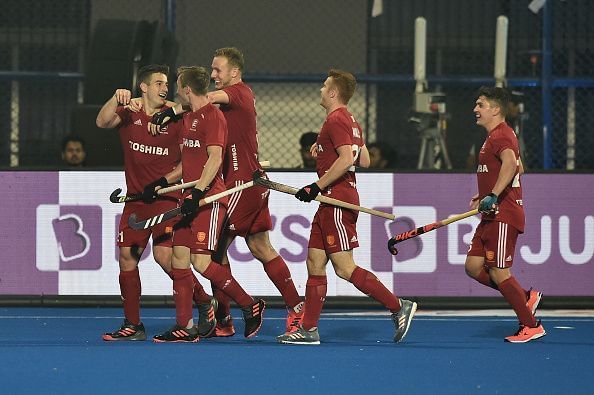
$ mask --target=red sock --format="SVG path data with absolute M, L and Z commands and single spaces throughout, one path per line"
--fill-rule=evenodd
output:
M 206 293 L 204 289 L 196 277 L 192 271 L 192 273 L 194 286 L 193 295 L 193 299 L 196 304 L 210 303 L 210 296 Z M 168 274 L 173 281 L 173 274 L 172 272 L 168 273 Z
M 511 306 L 515 312 L 521 324 L 530 327 L 535 327 L 537 322 L 535 317 L 526 305 L 526 301 L 525 292 L 516 279 L 512 276 L 499 284 L 499 290 L 506 300 Z
M 241 286 L 237 282 L 230 273 L 230 271 L 225 270 L 221 265 L 211 261 L 206 269 L 202 274 L 206 278 L 210 280 L 214 283 L 216 287 L 220 289 L 235 301 L 240 307 L 247 307 L 253 304 L 254 302 L 253 298 L 245 292 Z
M 230 314 L 230 304 L 231 298 L 211 281 L 211 285 L 213 292 L 213 296 L 217 299 L 218 303 L 218 308 L 215 314 L 216 318 L 220 321 L 231 315 Z M 228 276 L 232 276 L 230 265 L 220 265 L 226 272 Z
M 380 303 L 392 312 L 396 312 L 400 310 L 401 306 L 398 298 L 384 286 L 374 274 L 358 266 L 357 265 L 349 280 L 355 287 L 365 294 L 371 297 Z
M 488 271 L 484 268 L 479 274 L 477 278 L 475 278 L 478 282 L 486 286 L 496 290 L 499 290 L 497 284 L 493 281 L 489 275 Z
M 274 284 L 281 294 L 287 307 L 293 308 L 301 303 L 301 299 L 292 280 L 289 270 L 283 258 L 280 255 L 263 265 L 265 271 L 270 279 Z
M 303 328 L 308 330 L 314 327 L 317 327 L 327 292 L 327 276 L 323 276 L 309 275 L 306 285 L 305 303 L 303 320 L 302 323 Z
M 193 317 L 192 312 L 192 301 L 193 289 L 194 287 L 192 278 L 193 274 L 191 269 L 178 269 L 172 268 L 173 282 L 173 289 L 176 311 L 176 318 L 177 324 L 185 328 Z
M 206 293 L 203 287 L 196 277 L 192 271 L 193 287 L 193 301 L 197 304 L 201 304 L 210 303 L 210 301 L 211 297 Z
M 131 271 L 120 271 L 119 278 L 120 288 L 125 318 L 133 324 L 137 326 L 140 322 L 140 306 L 141 284 L 138 267 Z

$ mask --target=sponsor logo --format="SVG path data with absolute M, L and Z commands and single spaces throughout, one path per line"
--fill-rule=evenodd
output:
M 487 173 L 488 171 L 487 165 L 486 164 L 484 165 L 479 164 L 477 168 L 477 173 Z
M 168 147 L 153 146 L 137 143 L 129 140 L 129 145 L 131 150 L 143 153 L 156 155 L 163 156 L 168 156 Z
M 510 254 L 505 260 L 507 262 L 511 262 L 513 258 L 512 257 Z
M 134 124 L 135 125 L 142 126 L 142 121 L 139 119 L 135 121 Z
M 238 162 L 237 149 L 235 144 L 234 143 L 231 147 L 232 159 L 233 167 L 234 171 L 237 171 L 239 169 Z
M 71 206 L 49 205 L 38 205 L 36 212 L 37 221 L 36 234 L 36 267 L 42 271 L 79 270 L 99 270 L 102 265 L 102 211 L 100 206 L 85 206 L 81 205 Z
M 356 236 L 355 236 L 353 236 L 350 241 L 351 243 L 359 241 L 358 240 Z
M 196 139 L 191 139 L 183 138 L 183 145 L 186 147 L 192 148 L 196 148 L 201 147 L 200 141 Z
M 357 138 L 360 138 L 361 136 L 359 129 L 355 127 L 352 128 L 353 134 L 353 136 Z

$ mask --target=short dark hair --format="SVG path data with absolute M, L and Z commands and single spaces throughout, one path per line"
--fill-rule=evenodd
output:
M 138 70 L 137 76 L 138 86 L 143 82 L 147 84 L 149 83 L 151 78 L 152 74 L 159 73 L 167 75 L 169 74 L 169 66 L 165 65 L 154 64 L 150 64 L 142 67 Z
M 77 135 L 72 134 L 65 136 L 62 140 L 61 146 L 62 148 L 62 152 L 66 151 L 66 147 L 69 142 L 79 142 L 84 150 L 86 151 L 85 142 L 82 138 Z
M 204 67 L 196 66 L 183 66 L 178 68 L 178 79 L 180 82 L 182 87 L 189 86 L 194 94 L 201 95 L 206 95 L 210 82 L 210 75 Z
M 302 134 L 299 140 L 300 146 L 303 148 L 307 148 L 309 151 L 309 149 L 317 140 L 318 134 L 312 131 L 310 131 Z
M 489 87 L 483 86 L 479 88 L 477 93 L 477 97 L 484 96 L 488 101 L 496 104 L 500 109 L 501 113 L 503 117 L 507 116 L 510 102 L 511 102 L 511 96 L 508 90 L 504 88 L 498 87 Z
M 234 47 L 223 47 L 225 48 L 220 48 L 215 51 L 214 56 L 217 57 L 225 57 L 228 61 L 230 66 L 238 68 L 240 72 L 243 72 L 244 62 L 244 57 L 241 51 Z

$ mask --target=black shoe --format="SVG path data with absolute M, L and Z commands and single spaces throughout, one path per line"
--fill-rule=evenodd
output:
M 158 343 L 167 342 L 198 342 L 199 340 L 198 330 L 194 327 L 190 328 L 185 328 L 180 326 L 176 324 L 173 328 L 161 334 L 157 335 L 153 337 L 153 341 Z
M 263 313 L 265 309 L 265 303 L 263 299 L 259 299 L 251 305 L 247 307 L 242 309 L 245 325 L 244 335 L 246 338 L 250 338 L 256 335 L 260 328 L 262 324 L 263 317 Z
M 103 340 L 108 341 L 142 341 L 146 340 L 146 336 L 145 329 L 142 323 L 135 325 L 126 319 L 125 320 L 121 327 L 115 331 L 111 333 L 104 333 L 102 336 Z
M 215 330 L 217 323 L 215 313 L 218 307 L 218 302 L 216 298 L 211 298 L 210 302 L 196 305 L 198 309 L 199 313 L 198 323 L 196 326 L 199 336 L 204 338 L 210 336 Z

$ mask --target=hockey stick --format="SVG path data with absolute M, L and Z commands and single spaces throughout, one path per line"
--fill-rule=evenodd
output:
M 182 214 L 181 211 L 181 207 L 176 208 L 157 215 L 138 222 L 135 213 L 131 214 L 128 219 L 128 225 L 135 230 L 147 229 Z M 200 200 L 198 208 L 229 195 L 241 190 L 254 186 L 254 181 L 250 181 L 217 194 L 212 195 Z
M 109 199 L 113 203 L 122 203 L 142 200 L 142 194 L 137 194 L 128 196 L 124 195 L 118 195 L 122 192 L 122 188 L 118 188 L 112 192 Z M 182 189 L 193 187 L 197 184 L 198 180 L 193 181 L 159 189 L 155 192 L 158 196 Z M 261 161 L 259 163 L 261 167 L 265 168 L 270 167 L 270 161 Z
M 475 209 L 461 214 L 455 215 L 449 218 L 419 227 L 396 235 L 389 239 L 388 244 L 388 249 L 392 255 L 397 255 L 398 251 L 395 245 L 403 241 L 419 236 L 423 234 L 441 227 L 477 214 L 479 209 Z
M 336 199 L 321 195 L 318 195 L 314 200 L 327 204 L 353 210 L 393 220 L 395 219 L 395 215 L 356 205 Z M 284 193 L 294 195 L 298 192 L 298 189 L 293 187 L 275 182 L 263 177 L 260 172 L 256 171 L 253 175 L 253 180 L 255 183 L 264 187 Z

